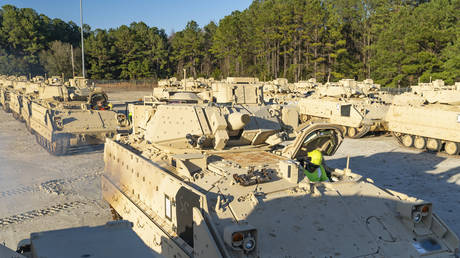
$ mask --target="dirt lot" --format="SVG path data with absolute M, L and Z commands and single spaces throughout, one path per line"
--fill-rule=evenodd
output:
M 102 158 L 103 150 L 100 146 L 72 156 L 60 157 L 51 156 L 35 142 L 34 136 L 27 132 L 24 125 L 14 119 L 11 115 L 0 111 L 0 172 L 0 242 L 14 249 L 18 241 L 29 236 L 31 232 L 78 226 L 103 224 L 111 218 L 108 205 L 101 199 L 100 182 L 99 178 L 104 166 Z M 328 158 L 328 165 L 340 168 L 345 166 L 347 154 L 351 156 L 351 170 L 374 179 L 377 185 L 395 190 L 433 202 L 435 210 L 459 236 L 460 233 L 460 158 L 408 150 L 397 145 L 391 137 L 381 136 L 355 140 L 347 139 L 334 157 Z M 110 93 L 111 99 L 115 101 L 126 100 L 135 100 L 148 93 L 144 91 L 130 91 L 121 93 Z

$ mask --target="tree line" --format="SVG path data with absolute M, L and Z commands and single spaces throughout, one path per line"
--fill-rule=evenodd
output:
M 88 25 L 84 26 L 85 57 L 87 76 L 92 79 L 125 79 L 166 78 L 172 76 L 182 77 L 184 68 L 188 76 L 221 78 L 231 76 L 254 76 L 266 81 L 284 76 L 292 81 L 314 78 L 321 82 L 350 78 L 360 80 L 371 78 L 378 83 L 389 87 L 405 86 L 436 79 L 443 79 L 450 84 L 460 80 L 460 16 L 460 0 L 254 0 L 246 10 L 233 12 L 216 23 L 211 22 L 201 28 L 195 21 L 190 21 L 183 30 L 167 35 L 164 30 L 138 22 L 112 29 L 91 29 Z M 74 23 L 50 18 L 29 8 L 17 8 L 11 5 L 4 5 L 0 11 L 0 74 L 43 74 L 72 76 L 74 72 L 81 75 L 80 28 Z M 72 54 L 75 61 L 75 70 L 72 70 Z

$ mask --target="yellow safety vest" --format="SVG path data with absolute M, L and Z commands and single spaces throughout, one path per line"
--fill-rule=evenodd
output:
M 323 166 L 324 165 L 321 165 L 313 172 L 312 173 L 305 169 L 304 168 L 304 173 L 308 178 L 311 182 L 315 182 L 328 181 L 328 178 L 325 170 Z

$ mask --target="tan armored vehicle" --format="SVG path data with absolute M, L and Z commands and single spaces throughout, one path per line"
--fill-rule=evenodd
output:
M 180 82 L 180 88 L 184 90 L 201 91 L 202 91 L 209 88 L 210 86 L 206 80 L 203 79 L 205 78 L 199 78 L 195 80 L 193 77 L 188 77 L 190 78 L 182 79 Z
M 307 98 L 300 99 L 298 105 L 301 123 L 319 122 L 318 121 L 336 124 L 343 126 L 346 136 L 353 138 L 359 138 L 365 135 L 369 132 L 384 131 L 385 127 L 384 118 L 389 106 L 377 98 L 365 96 L 359 89 L 351 87 L 343 87 L 339 85 L 330 85 L 322 87 L 318 87 L 315 94 Z
M 443 151 L 448 154 L 453 155 L 459 154 L 460 150 L 460 104 L 460 96 L 456 99 L 449 96 L 448 101 L 441 96 L 437 102 L 435 98 L 425 97 L 411 93 L 406 93 L 395 97 L 393 103 L 389 109 L 385 119 L 387 123 L 388 131 L 390 131 L 403 146 L 410 147 L 414 147 L 421 150 L 427 150 L 436 152 Z M 452 90 L 447 90 L 453 92 Z
M 259 82 L 257 78 L 235 77 L 230 77 L 221 81 L 215 81 L 212 79 L 204 80 L 213 85 L 209 88 L 197 87 L 189 87 L 189 89 L 169 87 L 160 87 L 154 88 L 151 96 L 145 96 L 144 101 L 148 103 L 159 103 L 163 102 L 174 103 L 203 103 L 210 102 L 222 104 L 228 104 L 232 103 L 237 104 L 254 104 L 259 105 L 263 104 L 263 85 Z M 195 81 L 200 82 L 205 79 L 199 79 Z
M 107 94 L 97 89 L 72 87 L 63 85 L 47 85 L 40 88 L 40 91 L 30 105 L 30 115 L 29 119 L 30 128 L 36 136 L 37 142 L 53 154 L 58 155 L 66 154 L 70 147 L 82 145 L 99 144 L 103 143 L 106 137 L 110 137 L 117 133 L 117 129 L 125 123 L 125 116 L 110 110 Z
M 159 80 L 158 82 L 158 86 L 161 87 L 176 87 L 180 86 L 180 81 L 178 81 L 176 77 L 172 77 L 168 79 Z
M 16 119 L 20 119 L 21 109 L 22 104 L 21 101 L 21 97 L 24 92 L 25 92 L 28 84 L 28 81 L 26 77 L 22 76 L 17 78 L 17 80 L 13 81 L 13 87 L 9 89 L 9 108 L 13 115 Z
M 88 83 L 88 79 L 87 79 L 83 77 L 75 77 L 70 79 L 69 80 L 69 86 L 82 89 L 82 88 L 86 88 L 89 87 Z
M 411 86 L 411 90 L 413 93 L 421 95 L 423 92 L 427 91 L 431 91 L 448 89 L 450 88 L 446 86 L 444 81 L 442 80 L 434 80 L 434 81 L 427 83 L 417 83 L 419 84 L 415 86 Z
M 290 85 L 287 78 L 278 78 L 272 81 L 266 82 L 265 81 L 263 89 L 265 93 L 270 93 L 274 94 L 281 93 L 289 93 L 290 91 Z
M 459 239 L 433 211 L 433 204 L 390 190 L 376 187 L 371 180 L 352 173 L 349 169 L 332 171 L 331 182 L 311 183 L 304 175 L 300 163 L 311 150 L 320 149 L 324 155 L 333 155 L 343 140 L 340 127 L 326 124 L 313 124 L 303 129 L 294 139 L 285 139 L 278 117 L 270 114 L 263 106 L 250 110 L 246 107 L 212 106 L 176 104 L 156 106 L 143 121 L 145 130 L 128 136 L 119 136 L 117 140 L 107 139 L 104 152 L 105 170 L 102 179 L 103 198 L 113 207 L 116 216 L 133 222 L 135 231 L 149 247 L 167 257 L 406 257 L 452 257 L 459 246 Z
M 263 84 L 259 82 L 258 78 L 248 77 L 229 77 L 224 80 L 212 84 L 212 102 L 219 103 L 225 103 L 248 104 L 264 104 L 263 95 Z
M 299 81 L 291 85 L 291 91 L 298 92 L 307 92 L 311 91 L 320 86 L 321 86 L 321 83 L 317 82 L 316 78 L 311 78 L 306 81 Z
M 9 91 L 13 88 L 13 83 L 15 79 L 16 81 L 16 77 L 9 76 L 9 77 L 4 76 L 1 80 L 0 83 L 0 105 L 1 103 L 3 109 L 7 112 L 10 112 L 9 103 L 10 99 L 9 95 Z
M 202 103 L 205 101 L 199 97 L 198 92 L 190 91 L 179 90 L 175 90 L 168 88 L 153 88 L 153 95 L 144 97 L 144 102 L 160 102 L 183 103 Z
M 18 245 L 17 251 L 15 252 L 0 244 L 0 258 L 86 258 L 96 257 L 105 258 L 125 258 L 129 257 L 144 258 L 162 257 L 145 245 L 132 229 L 132 223 L 127 221 L 113 221 L 101 226 L 69 228 L 65 229 L 32 233 L 29 239 L 22 240 Z
M 275 103 L 282 104 L 286 103 L 295 102 L 297 98 L 304 97 L 306 92 L 295 91 L 293 84 L 290 84 L 286 78 L 279 78 L 272 81 L 266 82 L 265 81 L 263 89 L 264 93 L 264 101 L 267 103 Z
M 416 86 L 411 86 L 411 92 L 422 97 L 429 103 L 441 103 L 453 105 L 460 105 L 460 87 L 457 87 L 456 85 L 448 86 L 445 85 L 443 80 L 436 80 L 430 83 L 420 83 Z

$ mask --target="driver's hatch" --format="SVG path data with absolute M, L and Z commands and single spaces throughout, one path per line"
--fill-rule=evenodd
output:
M 307 153 L 313 150 L 317 149 L 321 151 L 323 155 L 328 156 L 334 155 L 343 140 L 343 135 L 341 127 L 337 125 L 327 124 L 311 124 L 300 132 L 292 143 L 284 148 L 282 152 L 282 155 L 290 159 L 298 159 L 307 156 Z

